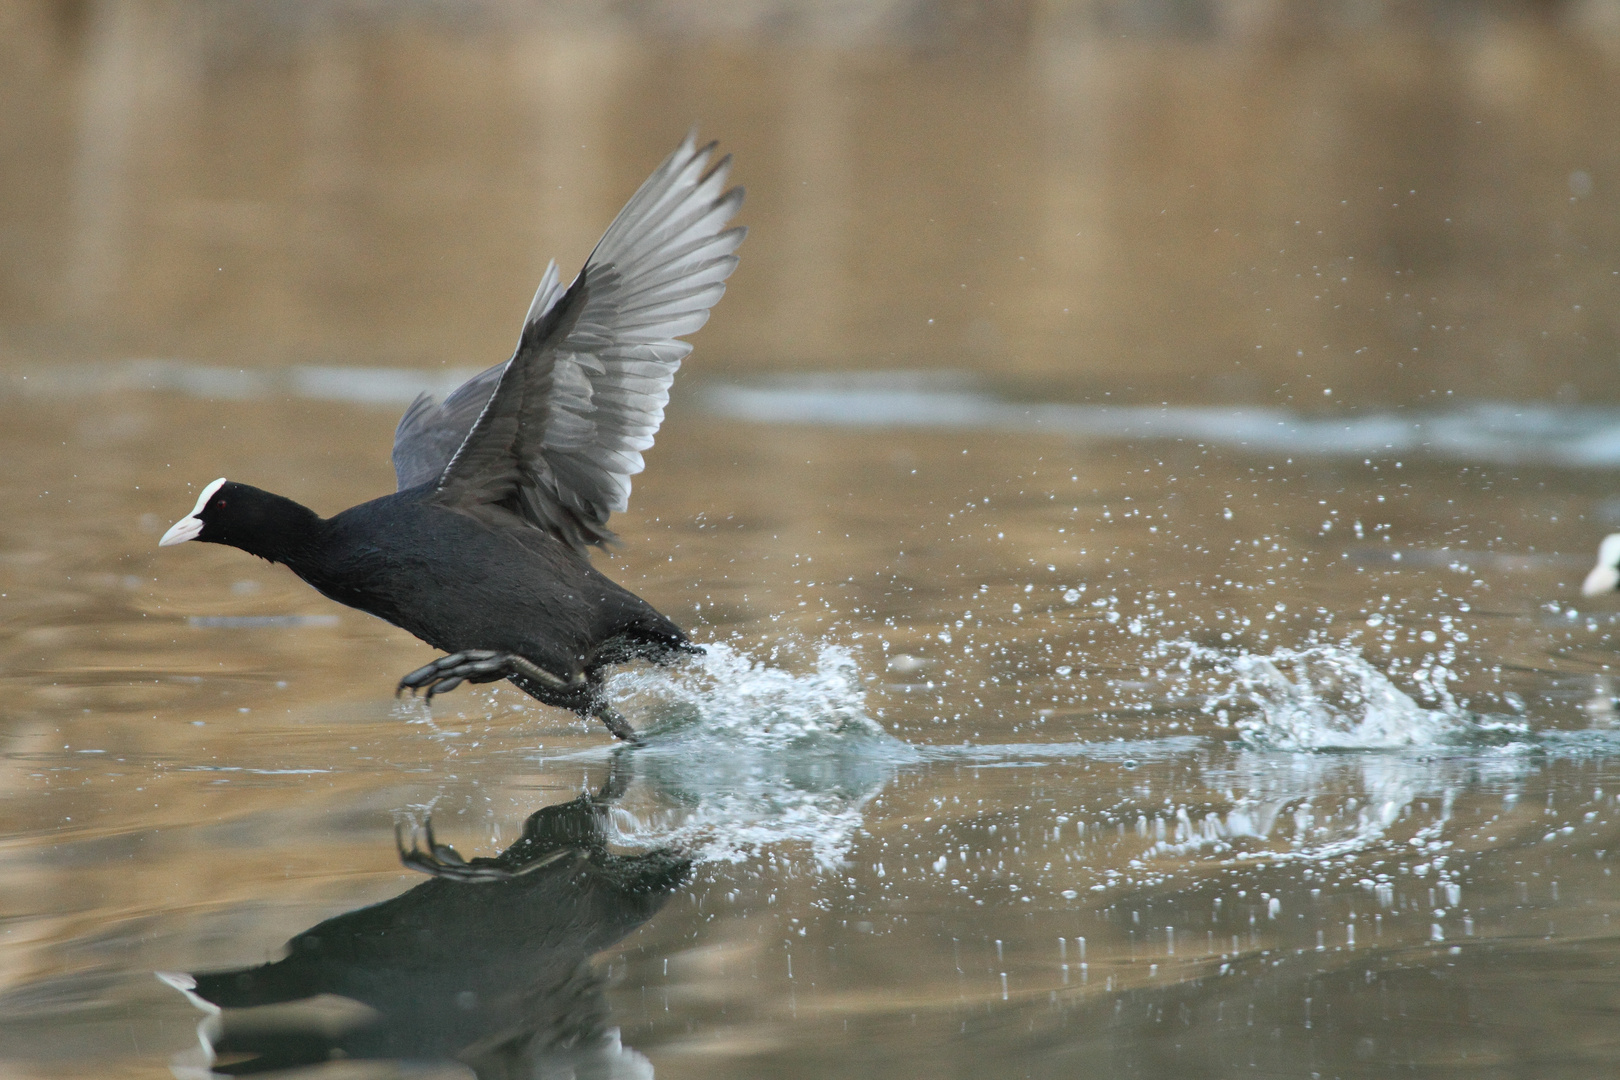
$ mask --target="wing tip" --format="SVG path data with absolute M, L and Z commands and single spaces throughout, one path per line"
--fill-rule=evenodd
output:
M 525 317 L 524 323 L 525 328 L 544 315 L 554 301 L 554 296 L 558 291 L 557 287 L 560 282 L 560 276 L 556 259 L 550 259 L 543 273 Z
M 723 181 L 728 174 L 734 160 L 734 154 L 728 152 L 716 162 L 707 168 L 694 186 L 699 187 L 717 177 Z M 706 156 L 718 147 L 718 141 L 709 143 L 704 152 Z
M 527 492 L 544 503 L 526 507 L 522 517 L 584 555 L 592 546 L 610 553 L 620 539 L 606 524 L 613 513 L 628 509 L 631 478 L 646 467 L 639 451 L 652 445 L 650 433 L 660 427 L 669 381 L 693 346 L 679 338 L 697 331 L 708 321 L 712 306 L 725 291 L 724 279 L 739 262 L 733 253 L 748 231 L 744 226 L 725 227 L 747 196 L 741 184 L 722 191 L 735 157 L 729 153 L 710 163 L 720 140 L 699 144 L 696 124 L 676 148 L 632 196 L 608 228 L 571 286 L 559 288 L 555 260 L 549 263 L 527 314 L 517 353 L 503 365 L 494 391 L 438 475 L 441 489 L 456 471 L 518 357 L 579 312 L 586 293 L 608 292 L 619 272 L 612 260 L 598 261 L 620 237 L 651 228 L 655 248 L 661 244 L 687 250 L 681 257 L 706 256 L 727 267 L 708 304 L 699 311 L 653 319 L 645 325 L 619 327 L 632 340 L 656 331 L 655 341 L 626 340 L 622 360 L 658 363 L 663 369 L 656 380 L 663 385 L 651 395 L 657 402 L 647 435 L 628 434 L 633 447 L 621 446 L 607 477 L 586 477 L 584 487 L 598 486 L 604 498 L 581 498 L 579 491 Z M 680 240 L 683 230 L 694 230 L 699 238 Z M 555 476 L 553 484 L 574 488 Z

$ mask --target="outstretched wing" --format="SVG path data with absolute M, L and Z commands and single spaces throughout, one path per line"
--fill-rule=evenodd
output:
M 565 291 L 550 267 L 529 310 L 516 352 L 510 360 L 471 379 L 439 405 L 420 397 L 400 420 L 393 456 L 400 489 L 435 481 L 440 498 L 457 506 L 500 504 L 580 550 L 613 539 L 606 520 L 629 503 L 630 478 L 645 467 L 640 453 L 653 445 L 675 373 L 691 346 L 678 338 L 700 328 L 723 293 L 746 230 L 725 227 L 743 201 L 742 189 L 724 190 L 730 157 L 708 169 L 714 144 L 699 149 L 690 135 L 634 194 L 606 232 L 578 277 Z
M 487 403 L 508 363 L 502 361 L 467 380 L 439 403 L 428 393 L 419 394 L 397 424 L 391 458 L 396 474 L 398 491 L 437 480 L 461 445 Z M 525 320 L 526 328 L 547 312 L 563 292 L 555 260 L 548 263 Z
M 437 480 L 487 403 L 506 365 L 503 361 L 469 379 L 439 403 L 428 393 L 419 394 L 406 411 L 397 425 L 391 457 L 396 474 L 398 491 Z

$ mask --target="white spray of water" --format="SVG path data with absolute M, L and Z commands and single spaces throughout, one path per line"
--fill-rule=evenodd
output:
M 1413 676 L 1416 690 L 1435 704 L 1426 708 L 1348 644 L 1315 643 L 1301 648 L 1277 648 L 1267 655 L 1231 654 L 1184 641 L 1163 644 L 1160 655 L 1175 656 L 1183 691 L 1200 690 L 1203 711 L 1237 730 L 1242 748 L 1285 753 L 1240 753 L 1207 777 L 1211 784 L 1239 792 L 1228 809 L 1194 818 L 1183 811 L 1151 855 L 1181 858 L 1199 851 L 1241 859 L 1312 861 L 1335 858 L 1391 841 L 1416 800 L 1433 796 L 1441 807 L 1433 819 L 1399 842 L 1422 847 L 1434 842 L 1449 819 L 1454 790 L 1462 781 L 1451 772 L 1479 768 L 1479 758 L 1464 751 L 1492 743 L 1497 751 L 1521 747 L 1530 735 L 1528 724 L 1472 715 L 1448 692 L 1449 669 L 1432 661 Z M 1412 750 L 1464 754 L 1453 768 L 1408 755 Z M 1351 756 L 1323 751 L 1362 751 Z
M 1463 739 L 1477 729 L 1477 724 L 1452 696 L 1447 686 L 1448 672 L 1435 664 L 1424 670 L 1420 683 L 1437 707 L 1424 707 L 1350 646 L 1318 643 L 1299 648 L 1279 647 L 1267 655 L 1230 654 L 1185 641 L 1165 644 L 1163 653 L 1182 653 L 1180 668 L 1203 685 L 1203 712 L 1235 727 L 1244 743 L 1256 749 L 1296 751 L 1353 750 L 1397 750 L 1440 746 Z
M 852 653 L 844 646 L 821 644 L 813 673 L 799 674 L 766 664 L 726 643 L 707 644 L 705 655 L 671 670 L 644 668 L 620 672 L 608 681 L 608 694 L 640 730 L 664 744 L 723 739 L 730 748 L 741 745 L 762 750 L 818 745 L 846 737 L 888 738 L 882 727 L 865 713 L 865 696 Z
M 621 711 L 647 736 L 649 744 L 626 756 L 637 782 L 612 815 L 620 840 L 634 845 L 672 844 L 689 850 L 698 861 L 742 862 L 770 847 L 807 847 L 817 868 L 829 869 L 843 862 L 863 821 L 864 806 L 883 788 L 899 766 L 916 759 L 916 753 L 866 714 L 864 693 L 852 654 L 842 646 L 820 645 L 813 671 L 799 674 L 768 665 L 727 644 L 708 644 L 706 655 L 672 670 L 647 669 L 620 673 L 608 686 Z

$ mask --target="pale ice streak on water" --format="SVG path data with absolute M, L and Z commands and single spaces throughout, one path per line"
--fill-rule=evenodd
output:
M 749 385 L 726 383 L 710 386 L 703 395 L 704 406 L 713 414 L 754 423 L 887 428 L 929 428 L 1059 435 L 1087 439 L 1180 440 L 1317 456 L 1419 454 L 1484 463 L 1600 467 L 1620 465 L 1620 410 L 1608 407 L 1484 401 L 1448 409 L 1333 413 L 1250 406 L 1128 406 L 1007 400 L 977 386 L 968 372 L 873 372 L 799 377 Z M 282 369 L 227 368 L 167 359 L 134 359 L 100 363 L 62 364 L 11 373 L 0 379 L 0 396 L 69 397 L 114 392 L 163 391 L 209 400 L 251 400 L 284 396 L 395 409 L 408 404 L 420 393 L 447 394 L 478 369 L 462 367 L 427 373 L 418 369 L 337 365 L 295 365 Z
M 1533 463 L 1580 467 L 1620 464 L 1620 411 L 1605 407 L 1581 407 L 1512 402 L 1476 402 L 1447 409 L 1358 412 L 1308 412 L 1274 407 L 1206 406 L 1132 406 L 1007 400 L 979 387 L 967 372 L 877 372 L 787 378 L 747 385 L 726 383 L 710 387 L 704 398 L 707 409 L 719 415 L 759 423 L 791 423 L 849 427 L 962 429 L 1057 435 L 1089 439 L 1182 440 L 1268 451 L 1333 457 L 1409 453 L 1500 464 Z
M 222 367 L 169 359 L 131 359 L 121 361 L 60 364 L 9 373 L 0 378 L 0 395 L 51 398 L 113 393 L 168 392 L 206 400 L 246 401 L 285 396 L 402 409 L 421 393 L 446 395 L 477 372 L 478 368 L 456 368 L 434 371 L 407 368 L 296 364 L 284 368 Z
M 916 750 L 888 734 L 866 711 L 866 697 L 853 656 L 840 645 L 820 644 L 813 669 L 799 674 L 757 659 L 731 644 L 708 643 L 706 654 L 670 670 L 651 668 L 624 671 L 611 678 L 608 689 L 618 707 L 647 738 L 647 745 L 624 755 L 634 778 L 629 795 L 615 807 L 613 819 L 622 842 L 635 845 L 672 844 L 690 850 L 699 861 L 741 862 L 768 849 L 808 852 L 817 868 L 828 869 L 843 861 L 863 820 L 863 808 L 885 785 L 899 766 L 917 760 Z

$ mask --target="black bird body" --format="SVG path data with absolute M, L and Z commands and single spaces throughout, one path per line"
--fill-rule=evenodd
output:
M 605 666 L 635 658 L 664 659 L 688 645 L 685 633 L 648 603 L 602 574 L 585 558 L 547 533 L 521 525 L 512 514 L 496 506 L 474 513 L 437 504 L 428 484 L 360 504 L 313 525 L 320 540 L 280 561 L 329 598 L 387 620 L 443 651 L 489 650 L 517 654 L 564 678 L 596 673 Z
M 442 402 L 420 396 L 398 424 L 393 452 L 399 490 L 325 519 L 289 498 L 222 478 L 205 487 L 194 510 L 164 534 L 163 546 L 193 539 L 230 545 L 288 567 L 327 597 L 389 621 L 450 654 L 401 679 L 400 687 L 435 694 L 469 681 L 509 680 L 540 700 L 602 719 L 620 739 L 635 735 L 600 695 L 604 669 L 635 658 L 663 662 L 697 649 L 674 623 L 591 566 L 587 550 L 612 540 L 607 517 L 626 508 L 632 476 L 659 425 L 674 373 L 691 347 L 678 338 L 701 327 L 732 269 L 745 230 L 724 227 L 742 201 L 741 189 L 722 190 L 729 158 L 708 169 L 709 147 L 699 150 L 690 136 L 652 175 L 615 219 L 575 282 L 563 289 L 553 263 L 541 281 L 512 358 L 471 378 Z

